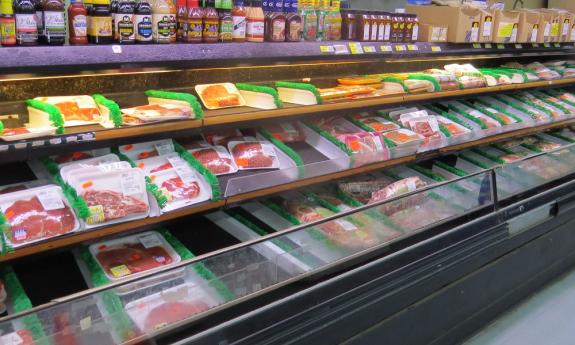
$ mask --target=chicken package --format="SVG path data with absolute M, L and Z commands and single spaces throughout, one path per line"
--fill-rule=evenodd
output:
M 376 132 L 380 133 L 398 129 L 400 128 L 398 125 L 390 121 L 388 121 L 381 117 L 377 116 L 368 116 L 370 115 L 365 116 L 361 114 L 358 114 L 351 117 L 356 121 L 370 128 Z
M 55 185 L 48 185 L 0 195 L 0 209 L 6 218 L 8 223 L 10 236 L 7 240 L 15 247 L 45 239 L 65 234 L 76 231 L 80 228 L 80 224 L 73 210 L 64 195 L 61 188 Z
M 196 148 L 188 150 L 197 160 L 209 170 L 216 175 L 220 175 L 236 173 L 238 169 L 232 157 L 225 147 L 219 145 L 215 146 L 207 145 L 207 144 Z
M 314 227 L 320 230 L 331 240 L 343 247 L 352 250 L 358 250 L 370 248 L 378 244 L 378 240 L 374 233 L 367 228 L 363 228 L 349 219 L 342 218 L 327 222 Z M 293 200 L 286 200 L 283 204 L 284 208 L 292 215 L 298 219 L 302 223 L 308 223 L 336 214 L 331 211 L 309 200 L 297 199 Z
M 109 279 L 116 280 L 136 273 L 140 273 L 152 269 L 180 262 L 181 258 L 161 234 L 155 231 L 149 231 L 143 233 L 115 239 L 93 244 L 89 246 L 89 250 L 93 257 Z
M 192 116 L 192 111 L 190 106 L 186 106 L 179 104 L 164 103 L 162 104 L 149 104 L 130 108 L 126 108 L 121 110 L 123 117 L 123 123 L 127 125 L 137 125 L 145 123 L 164 121 L 172 120 L 187 119 Z
M 162 140 L 152 141 L 148 142 L 132 144 L 122 145 L 119 148 L 119 152 L 125 155 L 129 158 L 134 161 L 156 156 L 169 154 L 175 152 L 175 148 L 172 139 L 164 139 Z
M 216 109 L 240 106 L 245 106 L 245 101 L 236 87 L 233 83 L 222 83 L 220 84 L 214 84 L 196 85 L 195 90 L 199 96 L 202 102 L 207 109 Z
M 146 176 L 162 171 L 172 169 L 174 168 L 170 160 L 176 159 L 180 157 L 178 153 L 174 152 L 163 155 L 156 156 L 139 160 L 134 161 L 137 167 L 143 170 Z
M 149 206 L 144 173 L 139 168 L 130 168 L 128 169 L 119 169 L 109 170 L 93 169 L 90 171 L 74 174 L 69 177 L 69 183 L 84 200 L 89 209 L 90 214 L 86 221 L 86 227 L 93 227 L 105 224 L 144 218 L 148 215 L 150 209 Z
M 263 128 L 271 133 L 274 137 L 283 142 L 301 142 L 306 140 L 305 136 L 299 124 L 297 123 L 292 123 L 283 122 L 275 124 L 265 125 L 264 124 Z
M 161 210 L 166 212 L 208 200 L 211 196 L 211 190 L 198 173 L 191 168 L 187 162 L 178 157 L 174 159 L 170 159 L 170 162 L 174 168 L 157 172 L 149 175 L 152 182 L 158 186 L 161 192 L 167 199 L 167 203 Z
M 34 99 L 39 101 L 54 105 L 59 110 L 65 121 L 65 125 L 69 126 L 74 125 L 80 125 L 100 122 L 101 118 L 101 113 L 96 103 L 92 97 L 85 95 L 81 95 L 77 96 L 45 97 L 39 97 Z
M 226 146 L 230 141 L 235 140 L 242 140 L 243 136 L 242 132 L 238 129 L 225 129 L 215 132 L 207 132 L 203 134 L 204 140 L 208 143 L 215 146 L 221 145 Z
M 373 194 L 378 191 L 384 189 L 388 186 L 396 182 L 396 180 L 386 175 L 380 175 L 364 174 L 359 177 L 355 177 L 338 181 L 337 185 L 340 190 L 345 193 L 364 204 L 368 203 L 371 199 Z
M 266 169 L 276 169 L 280 167 L 279 161 L 275 149 L 274 145 L 266 141 L 232 141 L 228 143 L 228 148 L 231 153 L 235 163 L 239 170 Z

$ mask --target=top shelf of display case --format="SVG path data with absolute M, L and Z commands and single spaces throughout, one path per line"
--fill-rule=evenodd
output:
M 66 72 L 110 68 L 125 68 L 162 67 L 181 68 L 227 66 L 253 64 L 272 64 L 296 61 L 383 59 L 410 59 L 430 57 L 473 55 L 475 59 L 484 55 L 492 57 L 518 56 L 562 55 L 575 52 L 574 43 L 518 44 L 468 44 L 428 43 L 422 42 L 412 43 L 363 42 L 335 41 L 337 42 L 253 43 L 200 44 L 145 45 L 46 46 L 0 48 L 0 71 L 14 73 L 47 72 L 47 68 L 52 72 Z

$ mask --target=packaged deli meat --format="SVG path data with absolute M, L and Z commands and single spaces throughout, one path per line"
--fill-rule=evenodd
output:
M 73 210 L 66 199 L 60 187 L 53 185 L 48 185 L 0 195 L 0 208 L 7 220 L 10 227 L 10 235 L 9 242 L 16 247 L 28 243 L 65 234 L 79 229 L 80 225 L 75 215 Z
M 34 99 L 39 101 L 54 105 L 60 111 L 66 123 L 75 121 L 79 123 L 96 123 L 101 121 L 101 113 L 96 103 L 93 98 L 87 95 L 80 95 L 78 96 L 45 97 L 39 97 Z
M 298 123 L 293 123 L 283 122 L 275 124 L 265 125 L 264 124 L 263 128 L 271 133 L 274 137 L 283 142 L 298 142 L 305 141 L 305 136 L 303 132 Z
M 132 144 L 122 145 L 119 148 L 119 152 L 125 155 L 129 158 L 134 161 L 161 155 L 169 154 L 175 152 L 175 148 L 172 139 L 164 139 L 162 140 L 152 141 L 148 142 Z
M 238 171 L 238 168 L 235 163 L 230 154 L 224 146 L 215 146 L 205 145 L 200 147 L 188 150 L 199 162 L 216 175 L 221 175 L 234 173 Z
M 235 163 L 239 170 L 262 169 L 275 169 L 279 168 L 279 163 L 275 149 L 275 147 L 270 143 L 266 141 L 232 141 L 228 143 L 228 148 L 233 158 Z
M 73 174 L 68 178 L 69 183 L 84 200 L 89 208 L 90 214 L 86 221 L 86 227 L 92 227 L 101 225 L 107 223 L 124 221 L 146 217 L 149 212 L 148 196 L 143 172 L 137 168 L 109 170 L 94 169 L 80 173 Z
M 143 233 L 124 237 L 90 245 L 89 251 L 110 280 L 116 280 L 130 275 L 136 273 L 144 272 L 151 269 L 180 262 L 181 258 L 164 238 L 161 234 L 155 231 L 151 231 Z
M 192 115 L 191 107 L 180 104 L 163 103 L 161 104 L 150 104 L 122 109 L 123 123 L 127 125 L 136 125 L 146 123 L 190 118 Z

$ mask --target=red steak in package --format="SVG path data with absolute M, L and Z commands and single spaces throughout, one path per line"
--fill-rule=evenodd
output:
M 224 146 L 204 146 L 198 148 L 190 149 L 189 152 L 209 170 L 216 175 L 220 175 L 234 173 L 238 170 L 231 156 Z
M 228 147 L 239 170 L 262 169 L 272 169 L 279 168 L 279 163 L 275 149 L 271 143 L 262 141 L 233 141 L 228 143 Z

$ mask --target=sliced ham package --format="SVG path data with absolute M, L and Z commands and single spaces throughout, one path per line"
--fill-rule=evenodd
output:
M 251 141 L 248 140 L 244 141 L 232 141 L 228 143 L 228 148 L 231 153 L 235 163 L 239 170 L 270 169 L 276 169 L 280 167 L 280 165 L 274 145 L 266 141 L 256 141 L 258 140 Z
M 152 141 L 148 142 L 132 144 L 123 145 L 119 147 L 119 152 L 125 155 L 129 158 L 134 161 L 157 156 L 171 153 L 175 152 L 174 144 L 172 139 L 164 139 L 162 140 Z
M 200 144 L 199 147 L 188 150 L 197 160 L 209 170 L 216 175 L 232 174 L 238 171 L 238 169 L 232 157 L 225 147 L 219 145 L 213 146 L 206 144 Z
M 15 247 L 53 237 L 76 231 L 80 228 L 80 224 L 64 195 L 60 187 L 53 185 L 48 185 L 0 195 L 0 209 L 5 216 L 10 226 L 8 242 Z

